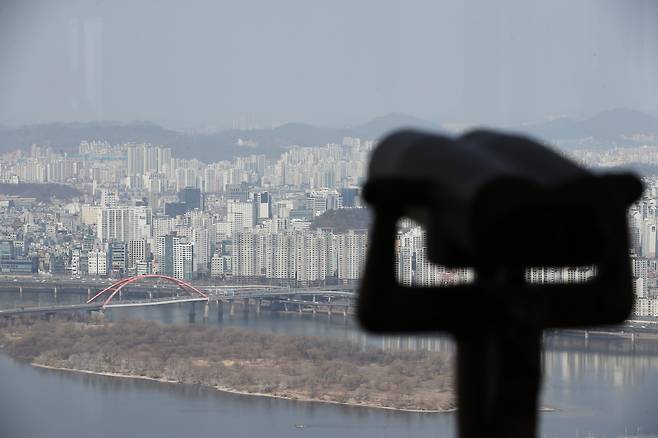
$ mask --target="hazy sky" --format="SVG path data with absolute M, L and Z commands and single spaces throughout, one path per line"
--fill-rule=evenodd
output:
M 95 1 L 65 0 L 0 0 L 0 123 L 9 125 L 61 121 L 116 120 L 122 121 L 149 120 L 174 128 L 194 129 L 229 126 L 235 121 L 264 125 L 291 120 L 333 125 L 361 121 L 391 112 L 402 112 L 442 122 L 520 123 L 560 115 L 581 116 L 616 107 L 658 111 L 658 1 L 579 0 L 456 1 L 308 0 L 188 0 L 99 0 Z

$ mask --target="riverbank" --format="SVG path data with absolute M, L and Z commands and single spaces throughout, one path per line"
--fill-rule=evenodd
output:
M 300 394 L 277 394 L 257 393 L 244 391 L 233 388 L 215 386 L 210 388 L 222 392 L 239 395 L 263 397 L 293 401 L 332 404 L 353 407 L 360 407 L 374 409 L 383 409 L 404 412 L 429 414 L 440 413 L 449 413 L 456 412 L 457 408 L 449 408 L 436 410 L 409 409 L 373 404 L 340 402 L 315 398 L 304 397 Z M 107 372 L 101 372 L 77 369 L 50 366 L 33 362 L 29 365 L 42 369 L 94 375 L 109 377 L 152 381 L 171 384 L 185 384 L 187 383 L 177 381 L 151 377 Z M 550 412 L 555 410 L 550 408 L 542 408 L 540 411 Z
M 30 362 L 40 367 L 126 378 L 135 378 L 172 383 L 195 384 L 230 393 L 301 401 L 425 413 L 449 412 L 455 409 L 452 358 L 444 353 L 414 352 L 386 353 L 378 349 L 360 346 L 349 341 L 323 338 L 266 334 L 234 329 L 223 329 L 185 325 L 165 325 L 152 322 L 123 321 L 119 323 L 104 322 L 96 324 L 55 321 L 1 329 L 2 343 L 10 356 Z
M 361 403 L 349 403 L 305 397 L 298 394 L 287 394 L 289 395 L 276 394 L 258 393 L 243 391 L 233 388 L 215 386 L 211 388 L 221 392 L 249 396 L 265 397 L 293 401 L 319 403 L 342 405 L 344 406 L 391 410 L 404 412 L 430 414 L 435 413 L 452 413 L 457 411 L 456 407 L 437 410 L 431 410 L 409 409 L 381 405 Z M 161 383 L 178 384 L 185 384 L 185 383 L 172 380 L 160 379 L 146 376 L 142 376 L 105 372 L 99 372 L 84 370 L 50 366 L 33 362 L 29 365 L 43 369 L 79 373 L 110 377 L 132 379 L 154 381 Z M 550 407 L 539 407 L 538 412 L 546 413 L 553 412 L 557 412 L 557 409 Z

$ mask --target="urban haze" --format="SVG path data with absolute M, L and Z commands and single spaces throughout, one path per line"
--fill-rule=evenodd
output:
M 544 332 L 539 436 L 657 437 L 655 406 L 658 389 L 658 4 L 651 1 L 409 1 L 405 2 L 211 1 L 0 1 L 0 375 L 0 437 L 72 438 L 116 436 L 164 437 L 202 436 L 423 437 L 456 436 L 455 343 L 447 335 L 377 336 L 363 332 L 355 318 L 359 284 L 367 256 L 373 215 L 363 196 L 369 160 L 384 134 L 404 127 L 455 135 L 470 127 L 486 125 L 529 134 L 585 168 L 607 172 L 632 171 L 642 178 L 645 192 L 627 211 L 634 304 L 628 320 L 619 326 Z M 477 274 L 472 268 L 446 269 L 429 261 L 426 227 L 405 217 L 396 225 L 394 274 L 400 284 L 411 287 L 450 286 L 473 282 Z M 535 284 L 585 282 L 598 274 L 593 266 L 527 267 L 524 280 Z

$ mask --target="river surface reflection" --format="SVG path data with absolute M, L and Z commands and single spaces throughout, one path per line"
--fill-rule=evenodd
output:
M 0 355 L 0 374 L 3 383 L 0 392 L 0 437 L 73 438 L 131 436 L 149 438 L 196 436 L 249 437 L 267 436 L 276 438 L 293 436 L 330 437 L 341 435 L 347 437 L 455 437 L 455 414 L 417 414 L 299 402 L 227 394 L 199 387 L 35 369 Z M 543 356 L 544 382 L 541 405 L 556 411 L 541 413 L 541 436 L 569 437 L 641 435 L 658 434 L 658 346 L 643 346 L 641 354 L 628 347 L 629 339 L 613 339 L 584 347 L 583 340 L 574 336 L 560 339 L 560 349 L 548 347 Z M 239 311 L 232 315 L 212 307 L 207 322 L 202 322 L 200 309 L 191 317 L 189 304 L 108 310 L 109 319 L 145 319 L 171 323 L 213 324 L 222 327 L 234 326 L 257 331 L 347 338 L 364 345 L 373 345 L 389 349 L 421 349 L 452 351 L 453 345 L 448 338 L 426 338 L 376 337 L 363 334 L 349 317 L 336 316 L 263 313 L 259 315 Z

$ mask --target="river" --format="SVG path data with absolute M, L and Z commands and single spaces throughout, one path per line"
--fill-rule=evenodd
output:
M 228 394 L 200 387 L 37 369 L 0 355 L 0 374 L 3 383 L 0 392 L 0 437 L 75 438 L 127 436 L 145 438 L 183 437 L 193 435 L 199 437 L 267 437 L 280 438 L 292 436 L 323 437 L 446 437 L 455 436 L 456 418 L 454 414 L 419 414 L 301 402 Z M 540 436 L 555 437 L 617 436 L 658 434 L 658 348 L 643 348 L 642 353 L 627 351 L 629 339 L 609 340 L 610 348 L 583 348 L 581 339 L 565 342 L 573 348 L 546 349 L 543 360 L 545 380 L 540 404 L 557 410 L 540 414 L 541 429 Z M 249 313 L 238 312 L 232 316 L 212 310 L 207 325 L 230 326 L 277 333 L 346 337 L 362 344 L 377 345 L 386 348 L 423 348 L 435 350 L 453 349 L 451 340 L 443 338 L 422 339 L 384 338 L 363 335 L 350 318 L 291 314 Z M 137 318 L 167 322 L 190 323 L 189 304 L 110 310 L 107 316 L 112 319 Z M 202 324 L 199 311 L 192 323 Z

